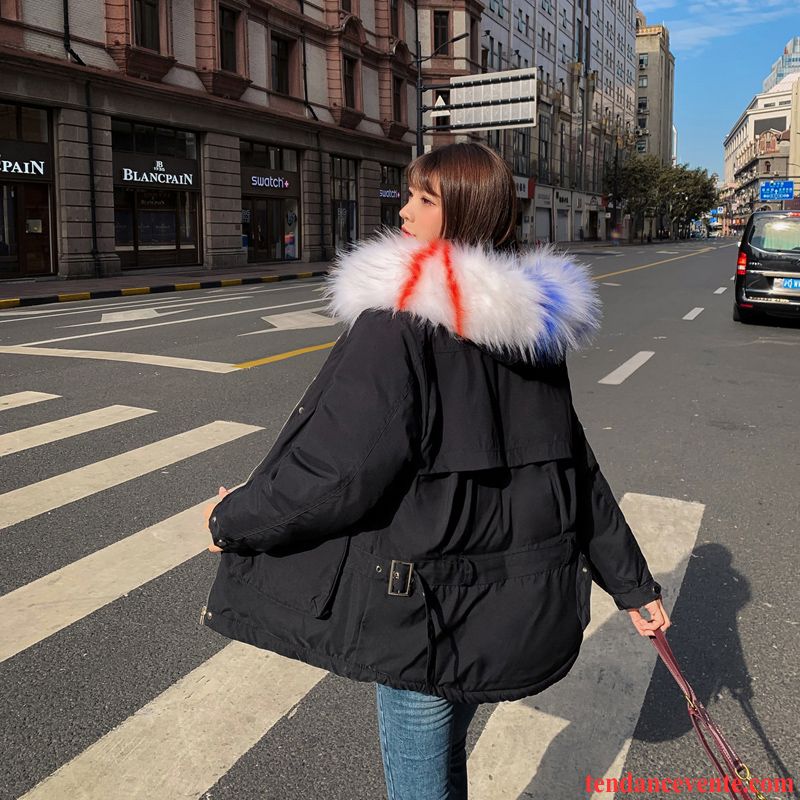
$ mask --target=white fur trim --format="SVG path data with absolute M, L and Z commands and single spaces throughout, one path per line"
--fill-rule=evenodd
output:
M 563 358 L 567 351 L 588 343 L 599 324 L 600 306 L 596 288 L 586 267 L 566 253 L 547 247 L 524 251 L 515 255 L 453 243 L 452 248 L 452 269 L 461 294 L 464 337 L 495 352 L 537 361 Z M 360 243 L 337 258 L 327 279 L 325 294 L 329 302 L 329 313 L 351 325 L 365 309 L 397 310 L 400 294 L 410 275 L 409 267 L 413 253 L 422 246 L 415 239 L 389 231 L 384 231 Z M 454 318 L 441 249 L 423 263 L 421 277 L 404 309 L 417 317 L 454 332 Z

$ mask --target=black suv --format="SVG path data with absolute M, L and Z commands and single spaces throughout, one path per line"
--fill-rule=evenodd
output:
M 734 320 L 744 322 L 754 322 L 763 314 L 786 317 L 800 317 L 800 211 L 754 211 L 746 224 L 739 247 L 735 284 Z

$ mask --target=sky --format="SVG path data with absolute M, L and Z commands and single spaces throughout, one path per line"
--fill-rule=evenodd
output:
M 674 120 L 678 133 L 677 161 L 723 175 L 723 140 L 754 96 L 762 90 L 762 84 L 788 41 L 794 36 L 800 35 L 800 5 L 794 0 L 701 0 L 697 2 L 681 0 L 637 0 L 637 7 L 645 14 L 648 24 L 666 24 L 670 33 L 670 44 L 675 60 Z

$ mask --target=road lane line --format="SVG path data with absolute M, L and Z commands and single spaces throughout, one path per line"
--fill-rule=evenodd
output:
M 603 282 L 602 285 L 607 286 L 617 287 L 621 286 L 621 284 L 612 282 Z
M 684 320 L 693 320 L 697 318 L 699 314 L 703 312 L 704 308 L 702 307 L 695 307 L 682 318 Z
M 171 320 L 104 331 L 100 331 L 25 343 L 19 345 L 24 347 L 48 344 L 79 339 L 96 337 L 159 327 L 184 324 L 245 314 L 249 314 L 277 309 L 303 305 L 319 302 L 319 298 L 313 298 L 308 300 L 221 313 L 185 319 Z
M 336 340 L 318 345 L 311 346 L 298 349 L 262 358 L 236 364 L 234 366 L 240 369 L 246 369 L 291 358 L 300 355 L 332 348 L 336 344 Z
M 236 371 L 236 366 L 232 364 L 151 354 L 92 350 L 82 350 L 62 348 L 50 348 L 22 345 L 0 346 L 0 353 L 21 355 L 112 361 L 134 363 L 220 374 L 224 374 Z
M 112 425 L 155 413 L 153 410 L 122 405 L 113 405 L 107 407 L 70 416 L 0 435 L 0 457 L 104 428 Z
M 258 294 L 266 294 L 296 290 L 308 287 L 321 287 L 320 281 L 303 282 L 302 286 L 291 285 L 268 288 L 250 285 L 241 293 L 233 292 L 224 297 L 210 297 L 200 294 L 196 300 L 188 300 L 184 297 L 163 295 L 147 295 L 139 299 L 105 303 L 95 300 L 87 307 L 56 307 L 49 309 L 16 310 L 5 312 L 0 311 L 0 324 L 93 313 L 110 309 L 127 309 L 151 306 L 176 307 L 188 307 L 249 299 Z M 228 291 L 224 287 L 218 291 Z
M 500 703 L 490 717 L 468 760 L 470 800 L 515 800 L 519 797 L 541 800 L 574 797 L 584 792 L 586 774 L 619 778 L 657 658 L 654 648 L 633 632 L 628 615 L 620 612 L 607 594 L 594 585 L 591 600 L 591 621 L 585 632 L 579 658 L 567 677 L 541 694 L 517 701 Z M 639 494 L 626 494 L 620 504 L 656 578 L 662 582 L 664 603 L 668 613 L 673 609 L 701 523 L 704 509 L 703 504 Z
M 0 662 L 8 659 L 183 563 L 203 551 L 210 542 L 208 530 L 202 524 L 202 510 L 208 504 L 219 499 L 215 496 L 48 574 L 0 597 Z
M 58 395 L 32 391 L 23 391 L 15 393 L 0 396 L 0 411 L 13 409 L 61 397 Z
M 715 295 L 719 295 L 725 292 L 727 288 L 728 287 L 723 286 L 716 289 L 714 292 Z
M 606 376 L 598 381 L 598 383 L 608 385 L 619 385 L 650 359 L 655 353 L 652 351 L 640 351 Z
M 85 466 L 0 495 L 0 529 L 5 528 L 134 479 L 262 429 L 255 426 L 223 421 L 216 421 Z
M 124 787 L 125 800 L 198 799 L 211 787 L 312 689 L 327 673 L 323 670 L 234 641 L 167 689 L 130 717 L 24 795 L 20 800 L 52 800 L 57 797 L 78 800 L 105 800 L 120 797 L 120 788 Z M 242 680 L 248 685 L 244 703 Z
M 691 257 L 703 252 L 714 249 L 714 248 L 707 247 L 702 250 L 684 254 L 638 266 L 624 269 L 613 272 L 606 273 L 593 277 L 593 280 L 598 281 L 610 277 L 657 266 L 663 264 Z

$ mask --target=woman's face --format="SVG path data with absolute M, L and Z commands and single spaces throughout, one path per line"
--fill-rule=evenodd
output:
M 407 236 L 412 236 L 422 243 L 427 243 L 441 237 L 443 220 L 441 199 L 439 195 L 439 182 L 434 178 L 432 187 L 436 193 L 427 193 L 418 187 L 409 187 L 407 202 L 399 212 L 403 223 L 401 230 Z

